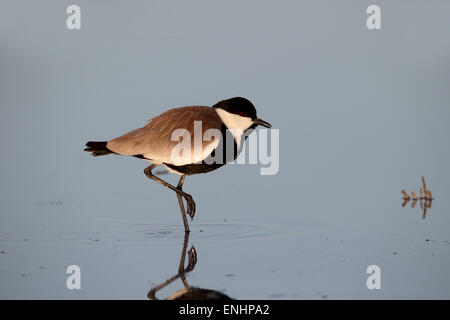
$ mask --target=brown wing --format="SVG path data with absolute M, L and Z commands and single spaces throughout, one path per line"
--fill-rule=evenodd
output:
M 108 149 L 122 155 L 142 155 L 156 163 L 174 163 L 172 157 L 172 149 L 181 142 L 179 141 L 172 141 L 172 133 L 177 129 L 185 129 L 190 132 L 194 132 L 194 121 L 201 121 L 202 129 L 202 138 L 205 131 L 209 129 L 221 129 L 222 122 L 216 111 L 213 108 L 204 106 L 188 106 L 169 110 L 156 117 L 152 118 L 147 125 L 112 140 L 107 143 Z M 202 141 L 202 150 L 206 151 L 214 149 L 220 143 L 213 138 L 212 141 Z M 191 152 L 194 157 L 194 135 L 191 133 Z M 192 156 L 190 161 L 184 164 L 194 163 Z

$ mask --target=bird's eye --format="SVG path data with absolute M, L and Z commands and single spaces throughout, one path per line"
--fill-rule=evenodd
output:
M 246 113 L 244 112 L 239 112 L 239 115 L 245 117 L 246 115 Z

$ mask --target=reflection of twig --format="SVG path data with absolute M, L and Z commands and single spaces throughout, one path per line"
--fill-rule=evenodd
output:
M 423 219 L 427 218 L 426 217 L 427 206 L 427 202 L 425 200 L 425 205 L 423 205 L 423 199 L 420 199 L 420 206 L 423 211 L 422 218 Z M 431 200 L 430 203 L 431 205 Z
M 401 192 L 403 196 L 404 202 L 402 203 L 402 207 L 405 207 L 408 202 L 412 199 L 413 199 L 411 206 L 413 209 L 419 199 L 420 207 L 423 211 L 423 213 L 422 218 L 425 219 L 427 210 L 427 208 L 431 208 L 431 205 L 433 198 L 430 190 L 427 190 L 425 180 L 423 176 L 421 178 L 422 186 L 419 191 L 419 197 L 413 192 L 415 191 L 411 191 L 411 196 L 403 190 L 401 190 Z
M 414 208 L 417 202 L 417 198 L 416 198 L 414 199 L 413 200 L 411 206 L 411 208 Z
M 404 198 L 404 202 L 402 203 L 402 207 L 405 207 L 409 200 L 409 199 Z

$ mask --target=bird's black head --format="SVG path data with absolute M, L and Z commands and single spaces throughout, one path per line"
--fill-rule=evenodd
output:
M 215 104 L 212 108 L 220 108 L 230 113 L 242 116 L 251 118 L 253 120 L 257 119 L 256 110 L 254 106 L 248 99 L 240 97 L 236 97 L 224 100 L 223 100 Z
M 226 124 L 228 128 L 240 129 L 245 130 L 249 128 L 254 128 L 259 125 L 269 128 L 271 128 L 270 124 L 262 120 L 257 117 L 256 110 L 253 104 L 247 99 L 240 97 L 236 97 L 220 101 L 212 107 L 223 111 L 218 112 L 222 119 Z

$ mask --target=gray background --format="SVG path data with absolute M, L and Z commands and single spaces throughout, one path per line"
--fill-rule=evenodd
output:
M 183 238 L 182 223 L 175 195 L 143 175 L 145 161 L 116 156 L 92 158 L 82 151 L 85 141 L 110 139 L 137 127 L 168 108 L 194 104 L 209 105 L 233 96 L 246 96 L 256 105 L 259 116 L 280 130 L 280 172 L 273 176 L 261 176 L 257 165 L 229 166 L 205 175 L 188 178 L 184 186 L 197 202 L 197 212 L 189 242 L 197 247 L 198 264 L 188 278 L 190 285 L 223 291 L 234 298 L 307 299 L 450 298 L 449 190 L 450 50 L 449 1 L 75 1 L 82 9 L 82 30 L 66 30 L 66 8 L 73 1 L 0 1 L 0 160 L 0 298 L 145 299 L 149 289 L 177 272 Z M 423 174 L 435 199 L 426 219 L 422 220 L 419 206 L 401 208 L 401 189 L 418 191 Z M 382 30 L 370 31 L 366 28 L 366 6 L 375 3 L 381 6 Z M 66 269 L 69 264 L 78 264 L 82 271 L 82 290 L 66 290 Z M 366 268 L 373 263 L 382 267 L 381 291 L 366 289 Z M 178 281 L 159 294 L 165 298 L 183 285 Z

